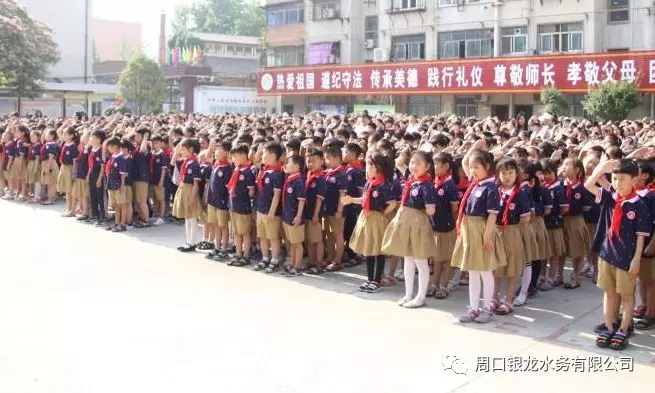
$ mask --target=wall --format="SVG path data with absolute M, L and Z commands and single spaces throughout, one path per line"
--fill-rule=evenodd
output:
M 59 78 L 67 82 L 84 82 L 86 62 L 87 76 L 91 76 L 92 57 L 91 52 L 91 30 L 92 0 L 20 0 L 19 3 L 24 6 L 32 17 L 43 20 L 53 29 L 53 39 L 58 44 L 61 57 L 60 62 L 51 69 L 49 76 Z M 85 44 L 85 16 L 89 27 L 88 38 Z M 86 46 L 88 55 L 85 60 L 85 48 Z M 86 6 L 88 1 L 88 10 Z
M 142 46 L 142 24 L 126 22 L 97 19 L 93 19 L 91 31 L 92 33 L 92 39 L 95 44 L 98 56 L 101 61 L 129 60 L 129 58 L 122 58 L 126 49 L 130 49 L 137 52 Z

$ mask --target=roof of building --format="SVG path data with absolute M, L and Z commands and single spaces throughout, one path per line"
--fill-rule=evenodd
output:
M 258 45 L 260 41 L 260 37 L 249 36 L 231 35 L 197 32 L 193 32 L 192 35 L 201 40 L 207 42 L 211 42 L 230 43 L 239 44 Z

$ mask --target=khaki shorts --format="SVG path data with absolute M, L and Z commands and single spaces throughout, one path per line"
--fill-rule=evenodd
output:
M 163 186 L 161 187 L 153 185 L 149 185 L 149 194 L 152 199 L 156 201 L 164 201 L 165 199 L 165 190 Z
M 219 227 L 228 227 L 230 220 L 230 212 L 227 210 L 222 210 L 215 207 L 211 205 L 207 205 L 207 223 L 215 225 Z
M 147 203 L 149 187 L 149 185 L 147 182 L 139 181 L 135 181 L 132 186 L 133 190 L 133 201 L 139 204 Z
M 629 275 L 628 272 L 613 266 L 608 263 L 601 258 L 599 258 L 598 265 L 598 277 L 597 286 L 607 292 L 614 291 L 623 296 L 633 296 L 636 280 Z
M 133 200 L 133 187 L 131 186 L 125 186 L 125 203 L 131 203 Z
M 646 284 L 651 283 L 655 280 L 655 257 L 643 257 L 642 255 L 640 266 L 639 274 L 639 278 L 641 282 Z
M 274 240 L 278 240 L 281 238 L 280 234 L 282 221 L 280 217 L 269 218 L 267 215 L 257 212 L 256 215 L 256 230 L 258 239 Z
M 323 232 L 322 227 L 320 221 L 315 224 L 310 220 L 305 220 L 305 237 L 307 244 L 313 244 L 322 243 L 324 239 L 323 238 Z
M 252 223 L 252 214 L 242 214 L 234 212 L 230 212 L 230 217 L 232 224 L 234 234 L 241 235 L 251 235 Z
M 116 190 L 109 190 L 108 192 L 109 200 L 109 204 L 114 208 L 120 205 L 126 204 L 128 201 L 126 197 L 126 191 L 127 187 L 123 187 L 122 189 Z
M 288 223 L 283 223 L 283 227 L 286 239 L 291 244 L 300 244 L 304 242 L 305 238 L 305 228 L 304 224 L 296 226 L 287 224 Z
M 326 216 L 323 221 L 323 230 L 327 237 L 334 237 L 334 235 L 339 233 L 343 235 L 344 227 L 344 221 L 345 223 L 344 217 Z

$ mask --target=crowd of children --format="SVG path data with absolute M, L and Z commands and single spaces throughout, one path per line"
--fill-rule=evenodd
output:
M 286 115 L 160 116 L 136 118 L 119 114 L 90 121 L 8 117 L 3 124 L 0 182 L 3 198 L 51 205 L 59 197 L 66 197 L 65 215 L 116 232 L 162 224 L 169 215 L 185 225 L 186 239 L 179 252 L 209 251 L 206 258 L 233 266 L 255 265 L 253 269 L 290 276 L 333 272 L 365 262 L 368 278 L 358 289 L 372 294 L 404 277 L 405 295 L 397 303 L 406 308 L 422 307 L 429 296 L 444 300 L 459 284 L 468 284 L 469 305 L 460 322 L 486 323 L 496 315 L 508 315 L 540 291 L 579 288 L 581 274 L 593 279 L 604 291 L 604 322 L 597 327 L 597 346 L 624 349 L 632 328 L 648 329 L 655 325 L 655 239 L 652 235 L 655 216 L 654 170 L 650 161 L 655 155 L 650 143 L 655 140 L 655 122 L 595 123 L 548 116 L 526 120 L 522 115 L 511 121 L 402 116 L 290 116 Z M 565 282 L 564 267 L 567 257 L 572 261 L 572 272 Z M 635 306 L 635 285 L 642 303 Z M 402 261 L 402 274 L 395 273 Z

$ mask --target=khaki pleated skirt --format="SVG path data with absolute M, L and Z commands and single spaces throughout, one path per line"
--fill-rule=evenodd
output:
M 365 212 L 363 210 L 359 215 L 349 243 L 350 248 L 356 253 L 363 256 L 375 256 L 382 255 L 381 249 L 385 232 L 388 222 L 382 212 L 374 211 Z
M 585 222 L 585 223 L 589 237 L 589 241 L 588 250 L 591 250 L 591 246 L 595 237 L 596 232 L 597 228 L 597 224 L 595 223 L 591 223 Z
M 193 192 L 193 185 L 185 183 L 178 187 L 174 199 L 172 213 L 174 217 L 182 219 L 201 219 L 203 216 L 203 210 L 199 194 Z M 191 204 L 187 204 L 187 201 L 194 201 Z
M 461 223 L 460 234 L 457 239 L 453 253 L 451 265 L 456 268 L 466 271 L 493 271 L 501 267 L 506 265 L 506 258 L 504 246 L 500 231 L 495 227 L 492 241 L 494 248 L 493 252 L 487 252 L 484 248 L 484 235 L 487 219 L 486 217 L 466 216 L 465 214 Z
M 73 179 L 73 185 L 71 191 L 71 195 L 75 198 L 83 199 L 89 197 L 89 183 L 87 179 Z
M 564 233 L 566 248 L 566 255 L 571 258 L 578 258 L 583 257 L 590 251 L 590 238 L 584 218 L 581 216 L 564 216 Z
M 66 193 L 66 194 L 70 193 L 72 189 L 73 179 L 73 165 L 62 165 L 59 171 L 57 179 L 57 191 L 61 193 Z
M 563 228 L 555 228 L 553 229 L 547 229 L 549 250 L 548 251 L 550 257 L 560 257 L 566 255 L 566 245 L 564 236 L 564 232 Z
M 54 160 L 52 163 L 51 169 L 48 173 L 47 168 L 47 163 L 42 163 L 41 168 L 41 176 L 40 183 L 45 186 L 56 186 L 57 182 L 57 177 L 59 172 L 59 168 L 57 163 Z
M 29 184 L 34 184 L 40 181 L 40 169 L 39 160 L 34 159 L 29 161 L 28 161 L 26 169 L 26 182 Z
M 528 222 L 529 223 L 520 223 L 519 226 L 524 249 L 524 257 L 526 258 L 525 262 L 530 262 L 539 259 L 537 258 L 538 252 L 538 247 L 536 237 L 532 223 Z
M 434 256 L 434 262 L 452 261 L 451 260 L 457 239 L 457 234 L 455 229 L 448 232 L 434 232 L 434 236 L 437 250 Z
M 537 245 L 537 254 L 535 259 L 540 261 L 545 260 L 551 257 L 550 252 L 548 234 L 543 217 L 539 216 L 534 216 L 531 222 Z
M 506 261 L 506 265 L 498 268 L 495 272 L 497 277 L 516 277 L 521 276 L 527 260 L 524 245 L 525 238 L 523 234 L 525 230 L 525 224 L 519 224 L 515 225 L 509 225 L 505 227 L 499 227 L 501 234 L 502 243 L 505 251 Z
M 427 259 L 436 255 L 436 245 L 434 240 L 432 228 L 427 215 L 424 211 L 402 206 L 398 211 L 387 227 L 383 237 L 381 254 L 402 257 L 413 257 L 419 259 Z
M 27 166 L 26 159 L 21 156 L 17 156 L 14 160 L 9 172 L 9 180 L 25 182 L 26 178 Z

